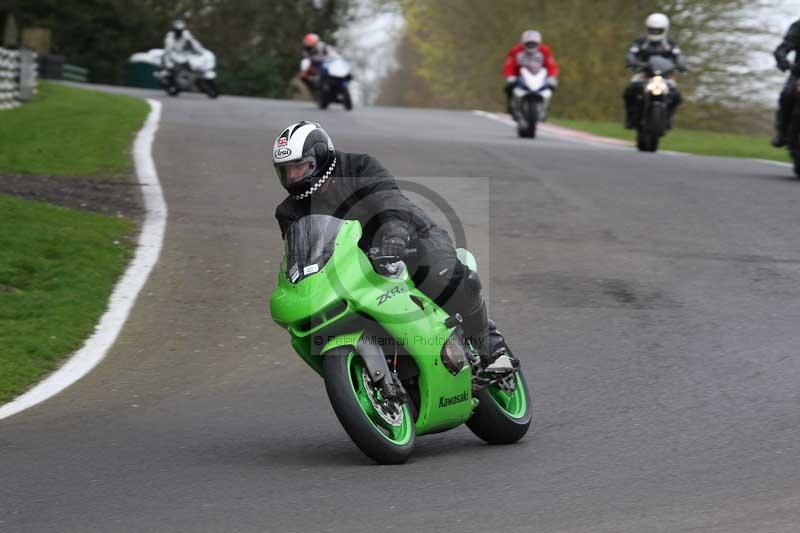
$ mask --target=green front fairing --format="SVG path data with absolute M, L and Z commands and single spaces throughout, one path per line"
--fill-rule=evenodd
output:
M 372 334 L 363 332 L 363 322 L 358 322 L 359 314 L 371 317 L 413 357 L 419 369 L 420 410 L 416 425 L 417 435 L 454 427 L 467 420 L 472 415 L 471 386 L 471 371 L 467 365 L 454 377 L 444 366 L 440 357 L 441 348 L 452 332 L 443 325 L 448 314 L 415 288 L 407 276 L 396 279 L 384 277 L 376 273 L 366 255 L 358 247 L 362 229 L 356 220 L 343 223 L 338 235 L 333 256 L 319 272 L 294 284 L 287 279 L 283 268 L 279 275 L 278 286 L 270 299 L 270 308 L 273 319 L 290 332 L 293 349 L 318 373 L 322 373 L 322 358 L 324 353 L 335 347 L 355 345 L 366 334 L 365 342 L 376 342 Z M 304 330 L 300 325 L 319 315 L 324 316 L 319 324 Z M 382 344 L 385 354 L 392 355 L 395 347 Z M 423 310 L 411 299 L 412 295 L 423 303 Z M 346 302 L 346 309 L 340 302 Z

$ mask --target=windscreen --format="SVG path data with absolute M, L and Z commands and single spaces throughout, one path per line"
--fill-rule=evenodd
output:
M 286 238 L 286 276 L 293 284 L 320 271 L 331 257 L 335 247 L 335 241 L 343 220 L 327 215 L 310 215 L 302 218 L 289 227 Z
M 654 56 L 650 57 L 649 62 L 649 68 L 654 72 L 659 72 L 664 74 L 673 71 L 675 67 L 673 61 L 662 56 Z

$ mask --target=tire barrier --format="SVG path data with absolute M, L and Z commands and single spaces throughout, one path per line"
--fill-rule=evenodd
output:
M 0 47 L 0 110 L 12 109 L 31 99 L 36 94 L 37 73 L 36 54 L 29 50 L 12 50 Z

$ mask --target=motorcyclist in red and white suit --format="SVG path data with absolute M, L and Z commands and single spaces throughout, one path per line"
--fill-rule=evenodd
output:
M 325 61 L 339 57 L 339 53 L 330 45 L 322 41 L 318 35 L 314 33 L 308 33 L 303 39 L 303 57 L 300 67 L 300 79 L 305 84 L 309 91 L 313 94 L 319 81 L 320 69 L 321 64 Z
M 559 67 L 549 46 L 543 43 L 540 32 L 533 30 L 527 30 L 522 34 L 521 41 L 510 49 L 503 66 L 503 74 L 506 81 L 505 92 L 507 99 L 508 112 L 510 112 L 511 93 L 516 83 L 520 67 L 524 66 L 536 74 L 542 67 L 547 70 L 548 77 L 547 82 L 554 90 L 558 84 Z

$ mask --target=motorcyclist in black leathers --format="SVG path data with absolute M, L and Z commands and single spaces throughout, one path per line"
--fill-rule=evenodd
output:
M 791 94 L 797 83 L 799 74 L 797 53 L 800 49 L 800 19 L 791 25 L 779 46 L 775 49 L 774 54 L 778 68 L 784 72 L 791 70 L 791 73 L 779 97 L 779 107 L 776 113 L 775 124 L 776 134 L 772 141 L 773 146 L 778 147 L 785 146 L 787 142 L 787 135 L 794 102 Z M 787 55 L 792 51 L 796 52 L 794 65 L 788 60 Z
M 467 337 L 474 339 L 484 364 L 490 364 L 509 351 L 504 339 L 488 317 L 478 275 L 458 260 L 454 246 L 446 230 L 437 226 L 429 216 L 402 193 L 390 173 L 373 156 L 336 151 L 328 134 L 318 124 L 304 121 L 288 126 L 276 139 L 273 149 L 273 161 L 280 181 L 290 195 L 277 206 L 275 215 L 284 238 L 292 223 L 309 214 L 324 214 L 361 222 L 364 231 L 359 246 L 366 251 L 376 246 L 384 257 L 403 258 L 416 287 L 435 301 L 451 314 L 460 313 L 463 318 L 462 326 Z
M 652 56 L 659 55 L 671 60 L 678 70 L 685 71 L 686 67 L 684 57 L 676 42 L 668 38 L 669 20 L 665 14 L 655 13 L 649 16 L 646 21 L 647 35 L 638 38 L 633 42 L 626 55 L 626 63 L 629 68 L 638 71 L 644 67 Z M 636 128 L 639 121 L 640 100 L 646 80 L 641 73 L 637 72 L 623 93 L 626 114 L 625 127 L 629 129 Z M 669 120 L 668 127 L 671 127 L 673 114 L 682 101 L 682 97 L 675 84 L 671 83 L 671 96 L 669 104 Z

